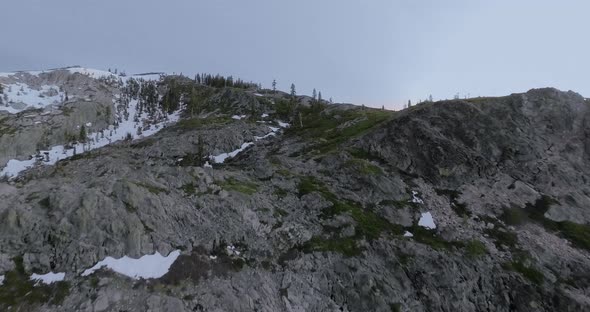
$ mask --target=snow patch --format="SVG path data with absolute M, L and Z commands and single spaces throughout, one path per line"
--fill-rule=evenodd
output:
M 40 275 L 35 273 L 31 275 L 30 279 L 37 282 L 35 283 L 37 284 L 42 283 L 48 285 L 57 282 L 63 281 L 65 277 L 65 273 L 58 273 L 48 272 L 50 273 Z
M 226 159 L 234 157 L 241 152 L 253 144 L 252 142 L 245 142 L 247 143 L 243 143 L 241 147 L 231 152 L 227 153 L 223 153 L 219 155 L 209 157 L 216 163 L 223 163 Z
M 436 225 L 430 212 L 426 212 L 421 214 L 421 217 L 418 223 L 418 225 L 428 229 L 436 229 Z
M 414 236 L 411 232 L 407 231 L 406 231 L 403 236 L 406 237 L 412 237 Z
M 59 87 L 52 85 L 44 85 L 37 89 L 32 89 L 29 85 L 22 83 L 15 83 L 11 84 L 3 84 L 3 93 L 0 97 L 2 97 L 2 104 L 0 104 L 0 110 L 5 111 L 11 114 L 15 114 L 30 108 L 44 108 L 51 105 L 57 105 L 63 102 L 64 97 L 64 93 L 59 91 Z
M 79 73 L 96 79 L 108 77 L 119 77 L 115 74 L 107 71 L 94 69 L 79 67 L 72 67 L 67 69 L 70 73 L 74 74 L 75 73 Z
M 3 284 L 5 278 L 4 275 L 0 275 L 0 285 L 4 285 Z
M 145 110 L 138 118 L 139 122 L 135 122 L 134 118 L 137 114 L 137 100 L 132 100 L 129 105 L 128 112 L 128 119 L 124 118 L 117 128 L 112 125 L 106 129 L 101 131 L 88 134 L 86 143 L 77 143 L 68 148 L 62 145 L 53 146 L 48 150 L 43 150 L 37 155 L 31 155 L 29 160 L 21 160 L 11 159 L 7 164 L 0 172 L 0 177 L 5 176 L 11 178 L 18 176 L 23 171 L 32 167 L 37 163 L 45 165 L 53 165 L 60 160 L 66 159 L 80 153 L 106 146 L 114 142 L 126 139 L 129 134 L 132 139 L 142 138 L 153 135 L 158 132 L 170 123 L 178 122 L 180 115 L 180 110 L 168 116 L 161 122 L 145 126 L 142 121 L 150 118 Z M 137 130 L 141 127 L 141 131 Z
M 265 113 L 264 112 L 261 116 L 261 118 L 265 118 L 269 116 L 269 114 Z
M 277 121 L 278 125 L 282 128 L 286 128 L 290 127 L 290 124 L 279 121 Z
M 104 267 L 112 270 L 118 273 L 134 279 L 140 279 L 159 278 L 166 274 L 172 265 L 180 255 L 180 249 L 172 252 L 166 257 L 157 252 L 153 255 L 145 255 L 138 259 L 136 259 L 125 256 L 119 259 L 108 257 L 101 261 L 91 268 L 86 270 L 82 274 L 82 276 L 87 276 Z
M 414 203 L 422 204 L 424 203 L 422 199 L 418 197 L 418 192 L 414 191 L 412 191 L 412 198 L 411 202 Z
M 231 118 L 235 120 L 240 120 L 247 117 L 245 116 L 247 115 L 233 115 Z

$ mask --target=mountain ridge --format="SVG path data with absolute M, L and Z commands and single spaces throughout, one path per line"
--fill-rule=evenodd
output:
M 128 84 L 114 88 L 119 97 L 145 103 L 140 109 L 157 117 L 160 111 L 179 111 L 179 120 L 146 137 L 137 136 L 59 160 L 53 165 L 37 165 L 0 184 L 0 275 L 5 277 L 0 289 L 0 308 L 27 311 L 199 311 L 218 310 L 305 311 L 549 311 L 588 310 L 590 190 L 585 178 L 590 172 L 590 103 L 578 94 L 547 88 L 501 97 L 423 103 L 398 112 L 313 101 L 279 92 L 204 86 L 187 77 L 168 76 L 151 83 Z M 124 270 L 89 270 L 106 258 L 142 258 L 157 252 L 165 257 L 176 256 L 163 276 L 138 279 Z M 34 286 L 31 274 L 64 273 L 63 280 Z M 79 84 L 109 84 L 91 77 L 79 77 Z M 122 117 L 128 106 L 106 101 Z M 210 156 L 240 151 L 216 164 Z M 164 105 L 164 96 L 178 101 L 178 108 Z M 159 102 L 147 100 L 152 94 L 159 94 Z M 0 140 L 18 133 L 2 132 Z

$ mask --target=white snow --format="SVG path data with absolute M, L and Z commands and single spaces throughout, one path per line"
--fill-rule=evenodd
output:
M 290 124 L 279 121 L 277 121 L 278 125 L 282 128 L 286 128 L 290 126 Z
M 218 257 L 214 255 L 210 255 L 209 258 L 212 260 L 216 260 L 217 258 Z
M 213 160 L 215 164 L 216 163 L 224 163 L 225 160 L 229 158 L 234 157 L 238 154 L 243 151 L 248 147 L 254 144 L 253 142 L 244 142 L 241 147 L 231 152 L 227 153 L 223 153 L 215 156 L 212 155 L 211 154 L 209 158 Z M 276 131 L 280 130 L 278 129 L 280 128 L 270 127 L 271 131 L 271 132 L 261 137 L 255 136 L 253 140 L 258 141 L 267 138 L 271 136 L 276 136 Z M 206 161 L 205 167 L 211 167 L 211 165 L 207 162 Z
M 434 229 L 436 228 L 436 224 L 435 224 L 432 216 L 430 212 L 426 212 L 421 214 L 421 217 L 418 223 L 418 225 L 428 229 Z
M 72 67 L 67 69 L 73 74 L 74 73 L 79 73 L 96 79 L 106 77 L 119 77 L 115 74 L 107 71 L 100 70 L 81 67 Z
M 212 168 L 212 166 L 207 160 L 204 165 L 205 168 Z
M 31 275 L 30 279 L 34 281 L 38 284 L 38 283 L 51 284 L 55 282 L 63 281 L 65 277 L 65 273 L 58 273 L 48 272 L 50 273 L 40 275 L 35 273 Z
M 233 114 L 232 119 L 236 120 L 240 120 L 247 117 L 245 116 L 247 115 L 234 115 Z
M 0 110 L 7 111 L 8 113 L 15 114 L 29 108 L 43 108 L 52 105 L 56 105 L 62 103 L 64 97 L 64 93 L 59 91 L 59 87 L 52 85 L 44 85 L 37 89 L 33 89 L 26 84 L 17 82 L 12 84 L 3 84 L 4 94 L 0 95 L 2 98 L 3 104 L 0 105 Z
M 412 191 L 412 198 L 411 202 L 414 203 L 422 204 L 424 203 L 422 199 L 418 197 L 418 192 L 414 191 Z
M 406 237 L 412 237 L 414 236 L 411 232 L 407 231 L 406 231 L 403 236 Z
M 150 136 L 158 132 L 168 124 L 178 121 L 180 116 L 180 110 L 167 116 L 165 120 L 145 128 L 142 121 L 149 118 L 146 111 L 139 118 L 140 122 L 135 122 L 134 117 L 137 111 L 137 100 L 130 101 L 128 112 L 128 119 L 123 119 L 117 128 L 111 125 L 108 129 L 103 130 L 101 135 L 101 132 L 88 133 L 88 143 L 78 143 L 67 149 L 62 145 L 53 146 L 48 150 L 40 151 L 39 160 L 33 155 L 27 160 L 21 160 L 11 159 L 7 164 L 0 172 L 0 177 L 5 176 L 12 178 L 16 177 L 23 171 L 32 167 L 37 163 L 48 165 L 53 165 L 60 160 L 66 159 L 80 153 L 98 148 L 103 147 L 117 141 L 124 140 L 129 133 L 133 139 Z M 142 128 L 141 134 L 138 134 L 138 127 Z
M 234 157 L 241 152 L 245 150 L 245 149 L 254 144 L 251 142 L 245 142 L 247 143 L 243 143 L 241 147 L 229 153 L 223 153 L 219 155 L 215 156 L 211 156 L 210 158 L 214 160 L 215 163 L 222 163 L 228 158 Z
M 255 96 L 259 96 L 260 97 L 264 95 L 258 93 L 254 93 Z
M 136 279 L 160 278 L 167 273 L 172 265 L 180 255 L 180 249 L 172 252 L 167 256 L 163 256 L 158 252 L 152 255 L 145 255 L 138 259 L 135 259 L 125 256 L 119 259 L 108 257 L 101 261 L 91 268 L 86 270 L 82 274 L 82 276 L 87 276 L 104 267 L 108 268 L 120 274 Z
M 0 275 L 0 285 L 4 285 L 3 284 L 5 278 L 4 275 Z
M 264 112 L 261 116 L 261 118 L 265 118 L 269 116 L 269 114 L 265 113 Z
M 257 141 L 267 138 L 271 136 L 276 136 L 276 134 L 273 130 L 273 132 L 271 132 L 261 137 L 257 136 L 254 137 L 255 141 Z

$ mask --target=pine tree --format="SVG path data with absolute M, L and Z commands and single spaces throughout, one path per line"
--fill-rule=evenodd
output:
M 322 103 L 322 97 L 321 90 L 318 94 L 318 102 L 321 103 Z
M 407 108 L 408 106 L 408 108 L 411 107 L 412 103 L 411 105 L 411 100 L 408 100 Z
M 295 86 L 292 82 L 291 87 L 291 92 L 290 94 L 293 99 L 294 99 L 296 95 L 296 91 Z
M 84 142 L 86 142 L 87 138 L 86 128 L 83 124 L 80 129 L 79 137 L 79 141 Z
M 277 84 L 275 79 L 274 78 L 272 83 L 273 93 L 276 93 L 276 86 Z
M 317 99 L 317 92 L 315 88 L 313 90 L 312 97 L 314 101 Z
M 429 98 L 429 102 L 431 102 L 432 104 L 433 100 L 433 97 L 430 93 Z

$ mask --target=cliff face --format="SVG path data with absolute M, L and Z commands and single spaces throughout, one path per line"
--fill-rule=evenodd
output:
M 0 308 L 47 311 L 340 311 L 589 311 L 590 190 L 587 179 L 590 174 L 590 103 L 575 93 L 544 89 L 502 97 L 420 104 L 400 112 L 393 112 L 327 104 L 295 106 L 287 95 L 198 87 L 198 106 L 186 107 L 181 120 L 150 137 L 113 144 L 46 166 L 34 167 L 0 186 L 0 274 L 6 277 L 0 289 Z M 155 278 L 133 279 L 107 269 L 87 275 L 82 272 L 109 256 L 138 258 L 158 252 L 165 256 L 178 249 L 180 253 L 165 274 Z M 51 285 L 30 285 L 30 273 L 65 272 L 65 280 Z M 222 163 L 213 164 L 213 159 L 224 159 L 224 153 L 232 154 Z M 293 115 L 291 128 L 284 124 Z

